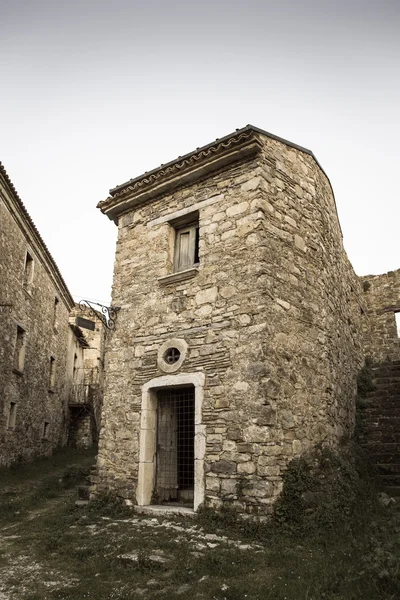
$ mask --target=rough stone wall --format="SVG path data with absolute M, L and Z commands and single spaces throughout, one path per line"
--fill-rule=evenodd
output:
M 72 429 L 72 434 L 75 446 L 79 448 L 90 448 L 93 444 L 93 431 L 91 413 L 86 412 L 73 424 Z
M 84 391 L 85 372 L 84 371 L 84 353 L 85 349 L 82 346 L 73 329 L 69 327 L 68 335 L 67 354 L 67 359 L 65 375 L 65 384 L 69 403 L 78 403 L 83 401 L 85 396 Z
M 23 212 L 14 198 L 8 180 L 0 173 L 0 331 L 0 465 L 8 465 L 19 460 L 29 460 L 40 455 L 49 455 L 58 446 L 66 443 L 68 390 L 65 379 L 67 360 L 67 347 L 69 331 L 68 316 L 72 301 L 66 288 L 59 285 L 54 265 L 48 258 L 38 237 L 29 225 Z M 16 348 L 19 343 L 17 336 L 18 326 L 24 331 L 25 353 L 23 364 L 17 365 Z M 27 250 L 33 260 L 33 270 L 30 274 L 31 282 L 24 275 Z M 8 427 L 11 403 L 15 406 L 15 427 Z M 50 386 L 50 357 L 54 357 L 54 384 Z M 44 423 L 48 423 L 45 434 Z
M 135 499 L 138 471 L 142 385 L 163 374 L 157 364 L 157 353 L 162 343 L 171 338 L 184 339 L 190 348 L 179 372 L 188 373 L 202 372 L 206 375 L 202 420 L 206 432 L 205 465 L 206 500 L 215 506 L 228 499 L 245 511 L 267 515 L 282 486 L 282 474 L 289 461 L 323 438 L 335 444 L 342 435 L 352 433 L 357 372 L 363 360 L 361 332 L 365 311 L 358 281 L 344 252 L 333 197 L 328 181 L 312 157 L 280 142 L 262 137 L 263 150 L 256 158 L 227 167 L 213 175 L 160 197 L 120 217 L 113 286 L 113 305 L 121 307 L 116 329 L 109 340 L 106 355 L 106 386 L 96 475 L 93 479 L 93 492 L 114 487 L 123 497 Z M 186 207 L 198 207 L 200 230 L 200 269 L 192 279 L 167 284 L 157 280 L 171 273 L 173 260 L 169 215 Z
M 70 317 L 70 322 L 77 324 L 77 318 L 81 317 L 90 321 L 95 325 L 93 330 L 81 326 L 81 331 L 88 346 L 83 349 L 83 381 L 79 382 L 84 386 L 84 395 L 85 401 L 89 404 L 92 417 L 93 429 L 91 433 L 93 436 L 93 441 L 97 442 L 101 424 L 101 414 L 103 401 L 104 379 L 104 360 L 105 346 L 107 331 L 99 318 L 94 315 L 82 310 L 77 303 L 72 311 Z
M 366 339 L 366 352 L 376 363 L 400 360 L 400 341 L 396 326 L 395 313 L 400 311 L 400 269 L 380 275 L 369 275 L 360 278 L 364 293 L 369 319 L 369 330 Z

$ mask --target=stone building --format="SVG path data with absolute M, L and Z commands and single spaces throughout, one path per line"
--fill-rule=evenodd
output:
M 93 312 L 89 315 L 76 304 L 70 315 L 70 325 L 75 334 L 75 340 L 79 347 L 69 351 L 69 355 L 74 356 L 73 379 L 69 402 L 69 414 L 70 418 L 68 443 L 80 447 L 89 447 L 97 443 L 100 428 L 103 393 L 104 365 L 103 365 L 106 330 L 102 322 Z
M 180 504 L 197 508 L 205 501 L 215 507 L 228 500 L 242 512 L 267 515 L 282 487 L 282 474 L 289 462 L 323 439 L 333 444 L 353 431 L 357 374 L 363 362 L 363 331 L 367 329 L 365 295 L 345 253 L 332 188 L 327 177 L 312 152 L 250 125 L 113 189 L 99 207 L 118 227 L 112 304 L 121 308 L 116 327 L 107 344 L 105 395 L 96 474 L 93 478 L 93 494 L 110 488 L 139 505 Z
M 56 446 L 66 444 L 68 388 L 65 378 L 67 363 L 67 346 L 70 333 L 68 318 L 74 303 L 60 272 L 16 191 L 3 166 L 0 165 L 0 318 L 2 337 L 0 345 L 0 465 L 7 465 L 17 460 L 29 460 L 36 456 L 50 454 Z
M 74 403 L 77 386 L 86 382 L 87 373 L 85 363 L 91 342 L 90 335 L 86 339 L 75 323 L 69 324 L 70 314 L 75 304 L 58 268 L 14 187 L 4 168 L 0 162 L 0 410 L 0 466 L 8 466 L 14 462 L 51 454 L 54 449 L 67 443 L 71 409 L 69 405 Z

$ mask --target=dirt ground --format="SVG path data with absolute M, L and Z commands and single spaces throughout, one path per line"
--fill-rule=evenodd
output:
M 154 518 L 114 511 L 114 516 L 106 516 L 106 507 L 94 509 L 76 507 L 77 485 L 94 460 L 92 454 L 68 451 L 38 463 L 0 472 L 0 600 L 118 600 L 170 598 L 216 600 L 291 600 L 378 599 L 393 600 L 400 597 L 398 550 L 400 530 L 398 517 L 391 506 L 393 544 L 389 546 L 379 523 L 371 523 L 371 534 L 367 536 L 342 538 L 335 530 L 323 539 L 298 539 L 288 536 L 267 536 L 239 528 L 235 524 L 219 525 L 212 519 L 176 519 Z

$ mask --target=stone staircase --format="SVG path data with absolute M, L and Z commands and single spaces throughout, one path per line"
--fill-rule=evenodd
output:
M 370 457 L 377 468 L 379 478 L 387 493 L 393 496 L 400 496 L 400 361 L 392 361 L 373 365 L 372 370 L 375 390 L 367 394 L 366 406 L 360 410 L 360 444 L 367 450 Z

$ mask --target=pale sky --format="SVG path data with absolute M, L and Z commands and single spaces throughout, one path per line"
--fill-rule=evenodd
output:
M 1 81 L 0 106 L 0 158 L 74 295 L 109 302 L 117 227 L 95 207 L 111 188 L 250 123 L 312 150 L 328 175 L 334 188 L 346 250 L 358 275 L 386 272 L 400 267 L 400 213 L 398 183 L 400 156 L 400 0 L 195 0 L 80 0 L 0 0 L 0 59 Z

